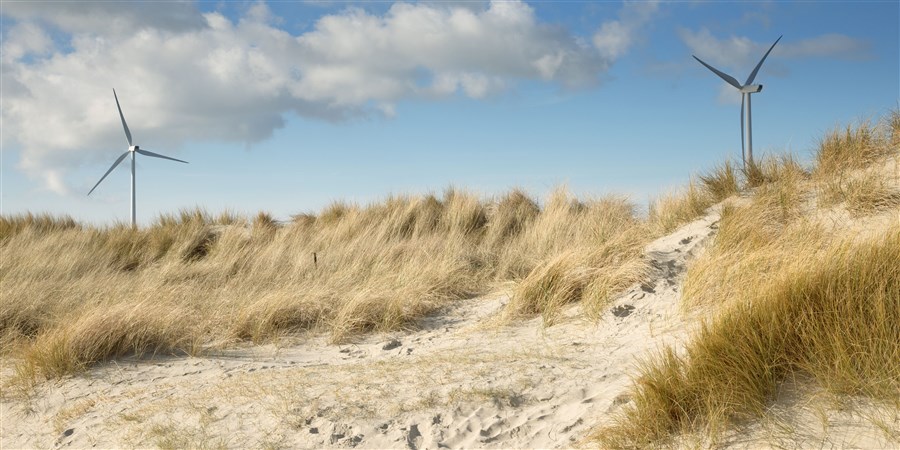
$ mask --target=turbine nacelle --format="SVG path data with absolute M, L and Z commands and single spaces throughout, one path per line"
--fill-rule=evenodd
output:
M 133 152 L 134 152 L 140 149 L 140 147 L 136 145 L 132 145 L 134 146 L 129 146 L 128 151 Z
M 761 91 L 763 87 L 763 85 L 755 84 L 751 85 L 746 85 L 741 88 L 739 92 L 749 94 L 752 93 L 757 93 Z

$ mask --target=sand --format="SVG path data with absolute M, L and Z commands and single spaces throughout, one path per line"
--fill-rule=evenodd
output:
M 416 331 L 362 337 L 352 345 L 330 345 L 320 336 L 300 337 L 277 346 L 250 346 L 193 357 L 163 357 L 120 360 L 92 368 L 88 373 L 40 384 L 28 398 L 4 395 L 0 407 L 0 448 L 244 447 L 261 448 L 552 448 L 577 446 L 591 429 L 606 421 L 629 400 L 627 392 L 638 363 L 666 345 L 682 348 L 697 318 L 679 310 L 680 285 L 687 265 L 716 232 L 719 209 L 713 207 L 707 215 L 650 244 L 645 251 L 654 269 L 650 281 L 634 286 L 616 298 L 598 322 L 582 320 L 577 304 L 569 308 L 562 323 L 546 329 L 538 318 L 499 328 L 494 319 L 509 297 L 504 293 L 463 301 L 422 322 Z M 762 446 L 874 445 L 889 442 L 867 421 L 865 439 L 825 439 L 814 429 L 792 440 L 790 432 L 774 435 L 770 426 L 747 427 L 724 442 L 743 449 Z M 776 424 L 784 431 L 804 406 L 787 400 L 776 406 L 787 419 Z M 843 424 L 858 432 L 852 419 L 837 415 L 824 435 L 833 437 Z

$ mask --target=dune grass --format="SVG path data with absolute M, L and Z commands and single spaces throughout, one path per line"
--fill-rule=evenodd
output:
M 821 182 L 821 200 L 825 206 L 844 204 L 848 211 L 856 215 L 869 215 L 900 206 L 900 192 L 895 181 L 886 179 L 879 168 L 869 168 L 860 170 L 846 177 L 835 177 Z
M 737 172 L 730 160 L 726 160 L 725 162 L 715 167 L 711 170 L 700 175 L 699 178 L 705 192 L 709 198 L 709 203 L 717 203 L 733 195 L 738 194 L 741 190 Z
M 150 227 L 135 229 L 122 225 L 103 227 L 82 226 L 67 218 L 25 215 L 0 218 L 0 275 L 4 300 L 0 308 L 0 345 L 4 354 L 14 354 L 38 376 L 59 376 L 79 371 L 95 363 L 129 354 L 194 353 L 205 346 L 226 345 L 240 341 L 270 342 L 284 336 L 303 332 L 326 333 L 333 342 L 343 342 L 362 333 L 399 330 L 415 326 L 416 320 L 461 299 L 483 294 L 504 284 L 522 282 L 510 304 L 509 320 L 543 314 L 548 323 L 568 303 L 580 301 L 595 315 L 606 299 L 642 275 L 641 250 L 649 235 L 629 201 L 616 196 L 580 200 L 559 188 L 542 205 L 518 189 L 488 200 L 450 188 L 441 196 L 393 196 L 367 206 L 335 202 L 317 215 L 302 214 L 281 225 L 265 212 L 247 219 L 227 212 L 215 217 L 199 209 L 159 217 Z
M 784 154 L 782 155 L 765 155 L 761 159 L 751 161 L 741 170 L 746 188 L 756 188 L 768 184 L 780 181 L 785 178 L 798 179 L 804 179 L 809 177 L 809 173 L 796 159 L 792 154 Z
M 584 310 L 592 318 L 598 318 L 611 296 L 643 278 L 647 272 L 647 263 L 642 257 L 643 248 L 651 236 L 646 226 L 635 216 L 634 207 L 623 198 L 609 197 L 594 201 L 582 202 L 569 198 L 567 192 L 558 190 L 552 194 L 544 211 L 518 244 L 537 248 L 543 257 L 515 288 L 502 317 L 507 321 L 540 313 L 547 325 L 554 323 L 565 305 L 580 301 Z M 562 240 L 548 239 L 548 236 L 564 236 Z
M 650 203 L 648 214 L 648 225 L 656 235 L 663 235 L 672 231 L 683 224 L 703 215 L 712 202 L 710 198 L 692 178 L 686 186 L 681 189 L 661 196 Z
M 889 116 L 879 122 L 863 121 L 859 123 L 836 128 L 827 134 L 820 142 L 815 155 L 815 169 L 812 175 L 825 178 L 853 170 L 868 167 L 885 157 L 895 153 L 897 146 L 893 145 L 898 132 L 896 127 L 900 126 L 896 111 Z
M 867 120 L 855 126 L 836 129 L 827 134 L 820 144 L 816 154 L 816 167 L 812 174 L 819 186 L 821 201 L 825 207 L 844 204 L 847 210 L 856 215 L 867 215 L 900 206 L 900 191 L 895 180 L 886 175 L 890 168 L 881 167 L 880 163 L 886 156 L 896 155 L 900 148 L 900 112 L 895 111 L 874 125 Z
M 650 202 L 648 214 L 647 226 L 655 236 L 662 236 L 691 221 L 705 214 L 708 208 L 713 205 L 741 192 L 743 188 L 739 173 L 729 159 L 698 175 L 698 181 L 692 178 L 684 188 L 663 195 Z
M 689 267 L 683 290 L 684 308 L 703 307 L 712 312 L 680 353 L 669 347 L 645 360 L 630 394 L 633 401 L 624 407 L 614 422 L 596 430 L 591 438 L 603 448 L 642 448 L 672 445 L 675 435 L 698 434 L 712 444 L 723 431 L 745 421 L 763 416 L 785 380 L 809 379 L 833 394 L 862 395 L 900 406 L 900 273 L 900 222 L 864 235 L 850 224 L 830 226 L 819 218 L 823 210 L 841 206 L 852 212 L 860 208 L 870 213 L 898 208 L 898 204 L 884 201 L 891 195 L 870 193 L 897 185 L 882 168 L 885 157 L 898 156 L 898 147 L 889 145 L 897 126 L 877 127 L 865 123 L 830 133 L 818 147 L 811 176 L 790 159 L 763 160 L 745 179 L 754 190 L 750 202 L 724 206 L 715 244 Z M 847 178 L 876 185 L 848 188 Z M 839 194 L 827 192 L 828 185 L 839 186 Z
M 363 333 L 391 331 L 412 327 L 418 319 L 463 298 L 479 295 L 512 282 L 511 297 L 499 323 L 540 315 L 546 325 L 554 324 L 565 306 L 578 302 L 587 316 L 596 319 L 614 294 L 641 280 L 648 271 L 641 251 L 648 241 L 702 215 L 710 205 L 738 191 L 734 167 L 727 162 L 702 175 L 700 184 L 691 182 L 684 191 L 664 197 L 651 206 L 649 220 L 642 220 L 631 203 L 618 196 L 578 200 L 562 187 L 551 193 L 542 205 L 519 189 L 490 200 L 451 188 L 440 196 L 393 196 L 366 206 L 336 202 L 316 214 L 299 214 L 283 225 L 264 212 L 248 218 L 226 211 L 214 216 L 198 208 L 160 216 L 149 227 L 134 229 L 122 223 L 107 227 L 84 226 L 67 217 L 25 215 L 0 217 L 0 274 L 5 302 L 0 307 L 0 352 L 19 355 L 26 372 L 41 376 L 60 376 L 84 369 L 97 362 L 129 354 L 194 353 L 211 345 L 228 345 L 239 341 L 270 342 L 287 335 L 305 332 L 326 333 L 334 343 L 345 341 Z
M 730 290 L 726 312 L 703 325 L 688 345 L 686 354 L 678 355 L 670 348 L 646 363 L 633 391 L 633 404 L 626 408 L 617 426 L 599 431 L 596 437 L 605 447 L 642 447 L 659 445 L 673 434 L 699 432 L 714 440 L 717 432 L 744 419 L 762 416 L 781 383 L 790 377 L 809 374 L 816 383 L 837 394 L 863 394 L 897 403 L 900 387 L 900 292 L 900 226 L 896 226 L 878 239 L 860 244 L 830 238 L 801 226 L 791 233 L 793 254 L 773 248 L 756 250 L 753 254 L 757 261 L 745 263 L 740 269 L 750 269 L 768 256 L 777 259 L 767 271 L 748 272 L 732 277 L 741 281 L 740 288 Z

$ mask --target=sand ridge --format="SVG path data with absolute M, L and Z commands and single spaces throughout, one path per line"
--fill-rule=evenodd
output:
M 111 362 L 74 377 L 43 383 L 26 402 L 3 397 L 2 448 L 39 447 L 199 447 L 206 446 L 292 448 L 352 447 L 365 448 L 529 448 L 571 447 L 628 400 L 626 393 L 638 361 L 665 345 L 680 345 L 687 337 L 692 321 L 679 310 L 680 283 L 688 262 L 716 231 L 719 208 L 712 208 L 709 214 L 648 245 L 645 252 L 653 271 L 648 280 L 617 296 L 599 322 L 581 320 L 577 305 L 569 308 L 560 324 L 545 328 L 538 317 L 512 326 L 496 327 L 492 323 L 509 298 L 505 293 L 463 301 L 424 321 L 412 332 L 367 336 L 349 345 L 330 345 L 321 337 L 307 337 L 290 346 L 259 346 L 221 351 L 195 358 L 172 357 Z

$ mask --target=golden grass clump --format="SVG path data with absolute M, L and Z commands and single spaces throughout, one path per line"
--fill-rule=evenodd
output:
M 823 207 L 830 207 L 843 204 L 850 213 L 858 216 L 871 214 L 896 207 L 900 202 L 900 191 L 895 180 L 888 176 L 891 168 L 884 166 L 888 158 L 900 156 L 900 147 L 896 138 L 900 120 L 900 113 L 896 110 L 875 126 L 865 122 L 855 127 L 849 126 L 844 131 L 838 130 L 832 132 L 823 140 L 816 152 L 817 167 L 813 174 L 820 191 L 819 199 Z M 896 168 L 896 158 L 893 163 Z
M 643 248 L 649 240 L 650 234 L 645 225 L 637 220 L 633 207 L 625 199 L 613 197 L 583 203 L 567 197 L 565 192 L 557 191 L 551 197 L 546 208 L 535 224 L 527 233 L 532 234 L 524 242 L 541 247 L 542 236 L 566 236 L 565 240 L 543 241 L 542 261 L 516 286 L 503 318 L 508 321 L 523 316 L 541 314 L 546 325 L 553 324 L 566 304 L 581 302 L 584 310 L 591 317 L 598 317 L 612 295 L 625 289 L 646 276 L 647 264 L 642 257 Z
M 740 171 L 728 160 L 699 175 L 699 182 L 691 180 L 685 189 L 665 195 L 649 203 L 648 225 L 656 236 L 663 235 L 703 215 L 710 206 L 742 192 L 742 184 L 748 188 L 755 188 L 784 180 L 782 187 L 792 186 L 808 177 L 808 173 L 793 156 L 789 155 L 763 157 L 761 161 L 752 162 Z
M 54 217 L 48 214 L 34 214 L 28 213 L 11 216 L 0 216 L 0 241 L 8 239 L 23 231 L 28 230 L 33 233 L 41 235 L 54 232 L 81 228 L 81 225 L 69 216 Z
M 83 369 L 94 363 L 121 356 L 177 352 L 192 353 L 196 350 L 197 339 L 203 328 L 191 325 L 192 315 L 177 305 L 167 304 L 152 304 L 140 301 L 133 304 L 121 303 L 109 308 L 82 308 L 79 315 L 76 311 L 46 332 L 38 334 L 25 354 L 24 365 L 37 369 L 46 376 L 63 376 Z
M 699 186 L 692 179 L 682 191 L 664 195 L 650 203 L 648 218 L 649 225 L 656 235 L 663 235 L 672 231 L 678 227 L 703 215 L 708 207 L 713 204 L 711 200 Z
M 708 197 L 710 203 L 717 203 L 727 198 L 740 192 L 740 187 L 736 170 L 730 160 L 726 160 L 725 162 L 715 167 L 710 171 L 699 176 L 700 181 L 704 191 Z
M 844 203 L 849 212 L 856 215 L 869 215 L 900 206 L 900 190 L 894 182 L 884 177 L 879 168 L 865 168 L 845 176 L 836 176 L 820 182 L 821 189 L 820 200 L 824 206 L 832 206 Z
M 334 202 L 317 215 L 302 215 L 283 225 L 264 212 L 248 219 L 227 212 L 215 217 L 198 208 L 160 217 L 149 227 L 136 229 L 121 224 L 102 228 L 77 225 L 68 219 L 3 217 L 6 233 L 0 243 L 0 277 L 5 298 L 0 307 L 0 352 L 20 355 L 40 376 L 57 376 L 82 369 L 94 363 L 132 353 L 178 352 L 240 340 L 267 342 L 295 332 L 327 333 L 337 343 L 364 332 L 397 330 L 414 326 L 416 320 L 457 300 L 483 294 L 501 284 L 539 277 L 545 264 L 577 248 L 578 268 L 586 267 L 584 294 L 565 301 L 600 302 L 635 277 L 645 236 L 631 204 L 616 196 L 582 202 L 560 189 L 541 206 L 519 189 L 494 199 L 483 199 L 461 190 L 449 189 L 441 196 L 394 196 L 367 206 Z M 530 313 L 547 312 L 554 308 L 543 307 Z
M 808 177 L 808 173 L 792 154 L 786 154 L 782 155 L 767 155 L 758 160 L 749 161 L 746 166 L 741 169 L 747 188 L 755 188 L 770 183 L 776 182 L 785 178 L 795 179 L 804 179 Z
M 525 192 L 518 189 L 514 189 L 500 198 L 498 202 L 494 204 L 488 214 L 488 221 L 487 240 L 493 245 L 501 244 L 507 239 L 523 231 L 540 213 L 540 209 L 536 202 L 529 197 Z
M 821 178 L 832 176 L 848 171 L 867 167 L 885 157 L 896 153 L 896 147 L 891 145 L 892 125 L 885 127 L 871 124 L 868 120 L 856 125 L 848 125 L 844 128 L 837 128 L 827 134 L 820 142 L 815 154 L 815 168 L 814 175 Z

